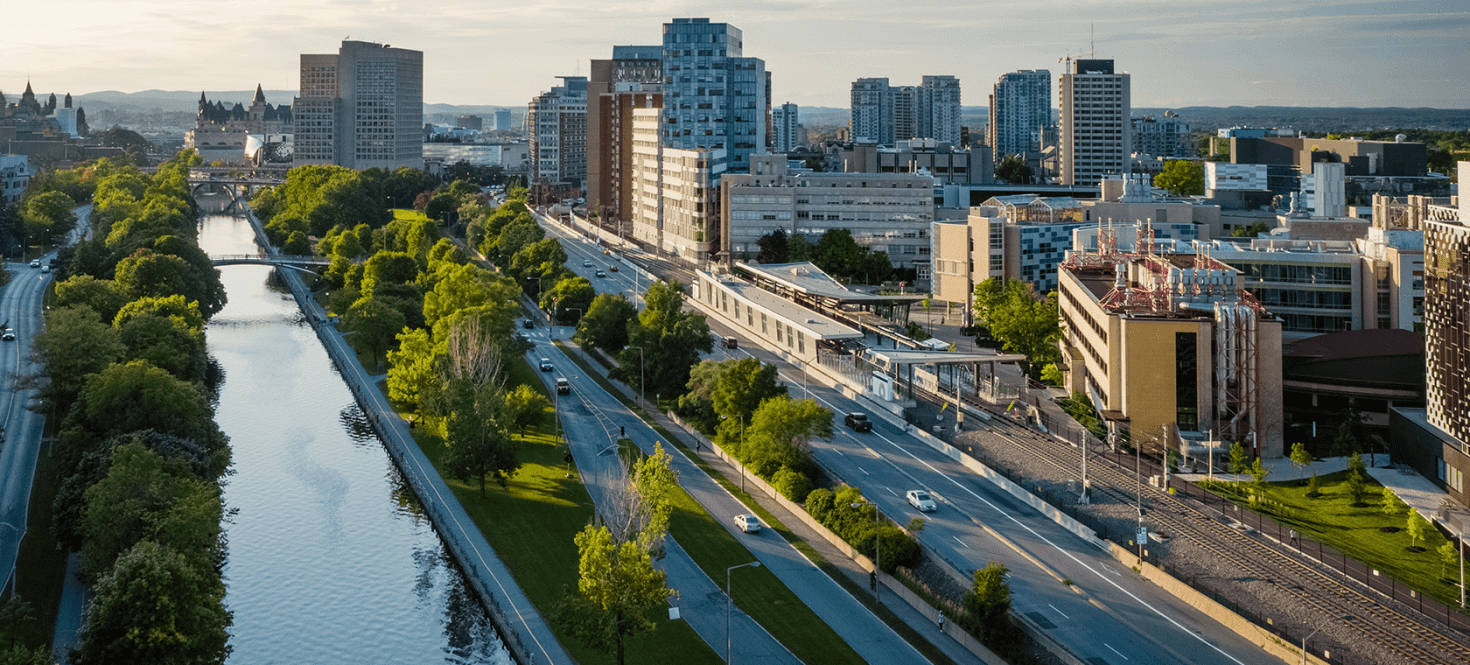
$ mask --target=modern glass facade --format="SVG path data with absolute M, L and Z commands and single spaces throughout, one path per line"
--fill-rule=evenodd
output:
M 1456 222 L 1427 222 L 1425 226 L 1425 292 L 1424 319 L 1426 342 L 1426 399 L 1429 422 L 1462 441 L 1470 441 L 1470 385 L 1467 381 L 1470 364 L 1470 248 L 1470 228 Z
M 730 170 L 743 173 L 749 169 L 749 156 L 764 149 L 768 122 L 767 77 L 764 60 L 742 57 L 742 32 L 726 23 L 711 23 L 705 18 L 679 18 L 665 24 L 663 39 L 664 106 L 661 121 L 661 139 L 665 147 L 680 149 L 725 149 Z

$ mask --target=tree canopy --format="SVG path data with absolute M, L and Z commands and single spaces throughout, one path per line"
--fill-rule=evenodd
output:
M 1172 160 L 1164 163 L 1159 175 L 1154 178 L 1153 184 L 1167 190 L 1175 196 L 1196 196 L 1205 194 L 1204 167 L 1203 162 L 1188 160 Z
M 1015 279 L 1001 280 L 990 278 L 975 286 L 974 307 L 977 323 L 987 326 L 992 337 L 1002 343 L 1005 350 L 1026 355 L 1031 372 L 1035 377 L 1047 363 L 1057 363 L 1060 359 L 1060 353 L 1055 344 L 1061 334 L 1059 315 L 1055 292 L 1039 300 L 1034 297 L 1030 283 Z

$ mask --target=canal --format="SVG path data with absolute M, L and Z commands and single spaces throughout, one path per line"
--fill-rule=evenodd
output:
M 217 422 L 231 440 L 234 472 L 224 486 L 228 545 L 226 606 L 234 612 L 231 664 L 247 665 L 282 663 L 511 663 L 489 619 L 360 410 L 319 341 L 288 294 L 268 287 L 270 267 L 241 265 L 220 269 L 230 304 L 207 325 L 209 351 L 224 373 L 217 404 Z M 200 244 L 209 255 L 255 252 L 254 236 L 247 221 L 211 215 L 202 223 Z

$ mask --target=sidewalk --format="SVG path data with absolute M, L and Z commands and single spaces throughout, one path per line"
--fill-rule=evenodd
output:
M 1368 472 L 1375 480 L 1388 487 L 1402 500 L 1428 520 L 1439 523 L 1458 538 L 1463 538 L 1470 523 L 1470 510 L 1449 500 L 1446 492 L 1408 466 L 1368 468 Z M 1446 508 L 1441 516 L 1441 507 Z
M 852 612 L 860 612 L 881 625 L 884 633 L 892 630 L 843 588 L 837 592 L 851 601 L 846 608 L 833 607 L 831 597 L 810 598 L 811 589 L 783 576 L 783 581 L 832 627 L 871 662 L 898 662 L 869 656 L 871 648 L 876 647 L 877 636 L 870 633 L 872 628 L 863 629 Z M 774 500 L 755 490 L 748 494 L 786 527 L 833 565 L 858 588 L 868 587 L 869 573 L 854 560 L 808 527 Z M 957 663 L 984 663 L 980 659 L 942 631 L 940 627 L 890 592 L 880 593 L 880 602 L 902 620 Z M 727 478 L 739 478 L 740 471 L 709 448 L 704 447 L 696 453 L 691 447 L 681 452 L 687 455 L 694 453 Z M 681 435 L 684 430 L 661 412 L 650 412 L 651 416 L 657 424 L 672 434 Z M 635 398 L 636 393 L 619 381 L 608 380 L 628 397 Z M 592 359 L 589 363 L 605 379 L 609 369 Z M 835 586 L 836 582 L 818 569 L 806 568 L 828 581 Z

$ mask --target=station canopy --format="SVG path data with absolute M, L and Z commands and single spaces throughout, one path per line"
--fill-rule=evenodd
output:
M 828 307 L 843 304 L 866 304 L 870 305 L 910 303 L 922 301 L 929 296 L 921 293 L 901 294 L 878 294 L 859 291 L 849 288 L 812 263 L 806 262 L 775 264 L 752 264 L 737 261 L 735 269 L 746 272 L 754 282 L 768 289 L 800 301 L 823 301 Z
M 878 348 L 866 350 L 865 354 L 870 362 L 878 366 L 889 368 L 908 365 L 998 363 L 1014 363 L 1027 359 L 1023 354 L 1013 354 L 986 352 L 960 352 L 925 350 L 892 349 Z

